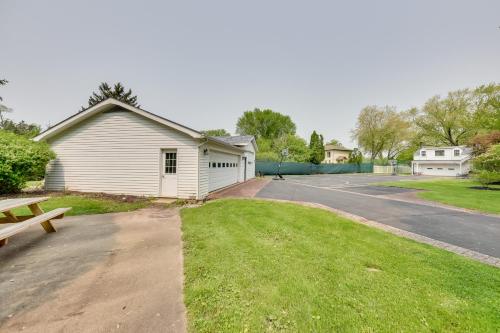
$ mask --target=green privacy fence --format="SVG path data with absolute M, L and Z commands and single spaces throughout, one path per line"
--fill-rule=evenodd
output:
M 352 173 L 373 173 L 373 163 L 351 164 L 320 164 L 318 165 L 310 163 L 287 162 L 283 162 L 281 166 L 280 173 L 286 175 L 297 175 L 320 174 L 329 174 Z M 273 175 L 277 173 L 279 162 L 257 161 L 255 163 L 255 170 L 257 175 Z

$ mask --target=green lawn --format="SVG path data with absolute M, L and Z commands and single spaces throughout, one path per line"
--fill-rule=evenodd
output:
M 396 331 L 401 332 L 464 331 L 497 332 L 500 325 L 500 269 L 488 266 L 430 246 L 421 244 L 352 222 L 326 211 L 296 205 L 261 201 L 232 199 L 214 201 L 197 208 L 182 209 L 185 275 L 185 301 L 188 311 L 189 332 L 253 332 L 276 331 L 309 332 L 379 332 Z
M 52 197 L 48 201 L 39 203 L 43 210 L 47 211 L 61 207 L 72 207 L 72 210 L 68 211 L 65 215 L 80 215 L 95 214 L 130 211 L 146 207 L 152 202 L 148 199 L 138 198 L 131 200 L 126 196 L 127 200 L 120 200 L 120 197 L 101 197 L 93 195 L 64 194 L 60 195 L 47 194 L 46 196 Z M 14 210 L 15 213 L 19 215 L 24 215 L 31 214 L 27 207 Z
M 493 213 L 500 213 L 500 191 L 484 190 L 480 190 L 469 188 L 473 186 L 479 186 L 481 185 L 470 180 L 450 179 L 437 179 L 431 180 L 400 181 L 383 183 L 377 185 L 419 189 L 427 191 L 417 193 L 417 197 L 460 207 Z M 494 186 L 492 187 L 500 188 L 500 186 Z

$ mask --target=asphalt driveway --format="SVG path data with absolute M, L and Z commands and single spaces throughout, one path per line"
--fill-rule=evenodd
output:
M 375 186 L 369 184 L 387 181 L 393 181 L 401 178 L 412 179 L 408 176 L 392 176 L 364 174 L 353 174 L 351 175 L 323 175 L 301 176 L 287 176 L 285 181 L 278 180 L 269 182 L 257 195 L 257 197 L 310 202 L 318 203 L 404 230 L 495 257 L 500 258 L 500 217 L 466 212 L 454 209 L 416 202 L 405 202 L 386 196 L 415 190 Z

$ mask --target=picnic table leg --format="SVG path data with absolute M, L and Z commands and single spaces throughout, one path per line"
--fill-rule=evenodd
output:
M 37 203 L 35 203 L 28 206 L 32 213 L 36 216 L 40 215 L 44 213 Z M 42 226 L 47 233 L 56 232 L 55 228 L 53 226 L 50 222 L 50 220 L 48 220 L 46 221 L 41 223 Z
M 3 213 L 7 218 L 9 221 L 10 222 L 14 223 L 19 221 L 15 214 L 13 212 L 9 211 L 4 211 Z M 0 247 L 7 245 L 8 241 L 8 238 L 5 238 L 0 240 Z
M 2 213 L 13 223 L 18 222 L 18 220 L 16 216 L 13 212 L 9 211 L 6 211 Z

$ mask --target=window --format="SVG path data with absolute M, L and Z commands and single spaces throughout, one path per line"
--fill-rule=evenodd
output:
M 331 152 L 327 152 L 327 157 L 331 157 Z
M 454 152 L 454 156 L 460 156 L 460 150 L 459 149 L 455 149 Z
M 435 152 L 435 156 L 444 156 L 444 150 L 436 150 Z
M 424 150 L 421 151 L 421 156 L 424 157 L 426 156 L 426 151 Z
M 219 168 L 221 167 L 221 163 L 219 161 L 217 164 L 218 169 Z
M 209 161 L 208 165 L 209 169 L 211 167 L 211 163 Z
M 439 170 L 443 170 L 443 168 L 436 168 Z
M 165 174 L 176 174 L 176 157 L 177 153 L 175 152 L 166 152 L 165 155 Z
M 216 168 L 216 164 L 217 166 L 216 162 L 212 162 L 212 168 Z
M 428 170 L 432 170 L 434 168 L 427 168 Z
M 448 170 L 455 170 L 455 168 L 448 168 Z

